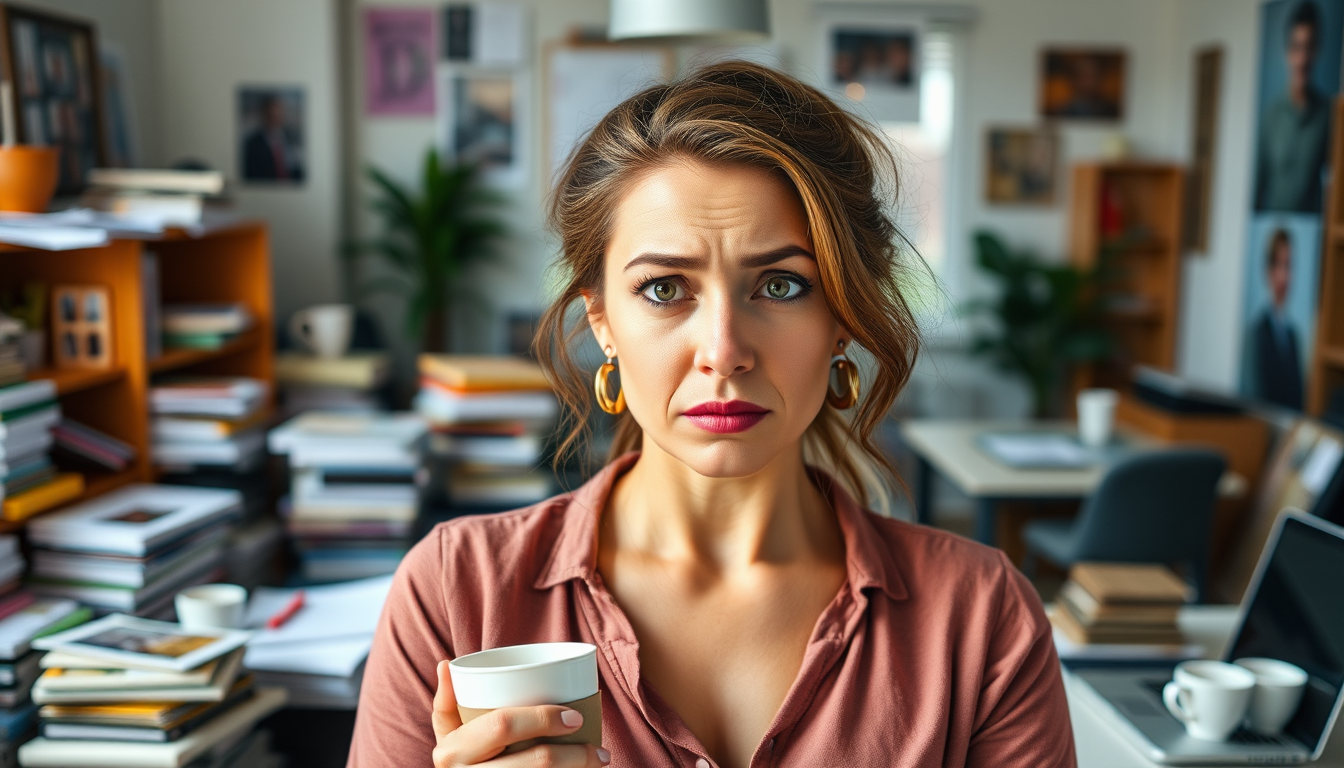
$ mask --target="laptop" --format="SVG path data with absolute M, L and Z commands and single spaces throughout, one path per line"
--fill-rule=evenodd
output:
M 1344 702 L 1344 528 L 1310 515 L 1285 511 L 1278 519 L 1251 581 L 1225 661 L 1246 657 L 1269 657 L 1289 662 L 1306 670 L 1309 678 L 1300 708 L 1279 737 L 1261 737 L 1240 728 L 1227 743 L 1192 738 L 1163 705 L 1161 693 L 1175 665 L 1073 670 L 1080 697 L 1152 761 L 1170 765 L 1235 764 L 1301 764 L 1319 758 Z

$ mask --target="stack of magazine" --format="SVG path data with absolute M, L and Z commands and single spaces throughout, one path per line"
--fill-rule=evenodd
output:
M 35 641 L 35 646 L 50 652 L 40 660 L 43 671 L 33 688 L 33 701 L 40 706 L 41 736 L 20 747 L 19 760 L 24 767 L 51 766 L 200 766 L 204 768 L 263 765 L 270 763 L 264 737 L 253 733 L 256 723 L 285 704 L 283 690 L 255 686 L 255 677 L 241 668 L 249 633 L 235 630 L 186 630 L 179 625 L 114 614 L 97 621 Z
M 171 378 L 156 382 L 151 389 L 153 456 L 156 464 L 171 469 L 200 466 L 216 467 L 246 465 L 263 453 L 269 386 L 262 380 L 243 377 L 198 377 L 194 378 Z
M 170 616 L 174 594 L 189 585 L 218 580 L 223 574 L 223 546 L 239 509 L 240 497 L 237 491 L 160 485 L 132 485 L 34 520 L 27 529 L 33 546 L 30 588 L 39 595 L 78 600 L 100 613 L 123 612 L 149 617 Z
M 34 639 L 44 635 L 62 631 L 87 621 L 90 616 L 90 611 L 69 600 L 34 600 L 30 594 L 22 592 L 23 598 L 19 603 L 10 603 L 11 609 L 0 618 L 0 768 L 10 768 L 17 765 L 17 748 L 37 734 L 36 706 L 31 700 L 31 689 L 39 673 L 39 662 L 42 652 L 30 648 Z
M 53 443 L 52 430 L 62 418 L 53 381 L 43 379 L 0 387 L 0 499 L 3 503 L 0 518 L 11 521 L 20 521 L 75 497 L 83 490 L 83 476 L 74 473 L 58 474 L 48 455 Z

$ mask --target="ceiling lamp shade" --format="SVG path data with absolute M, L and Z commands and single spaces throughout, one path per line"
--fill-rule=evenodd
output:
M 676 43 L 747 43 L 763 41 L 769 39 L 768 0 L 611 0 L 608 38 L 614 41 L 629 40 Z

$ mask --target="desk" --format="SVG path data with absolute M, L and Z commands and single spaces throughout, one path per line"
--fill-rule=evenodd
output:
M 1064 676 L 1076 746 L 1079 768 L 1149 768 L 1157 765 L 1146 758 L 1118 733 L 1113 730 L 1108 722 L 1076 693 L 1076 687 L 1083 684 L 1066 670 Z M 1219 659 L 1235 625 L 1237 606 L 1189 606 L 1182 609 L 1178 622 L 1189 639 L 1204 646 L 1206 656 Z M 1309 764 L 1315 768 L 1344 768 L 1344 718 L 1333 729 L 1324 754 L 1318 762 Z

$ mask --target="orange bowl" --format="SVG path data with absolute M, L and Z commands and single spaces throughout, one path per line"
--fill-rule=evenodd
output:
M 6 146 L 0 146 L 0 211 L 39 213 L 46 211 L 57 185 L 59 168 L 58 164 L 59 148 L 25 145 Z

